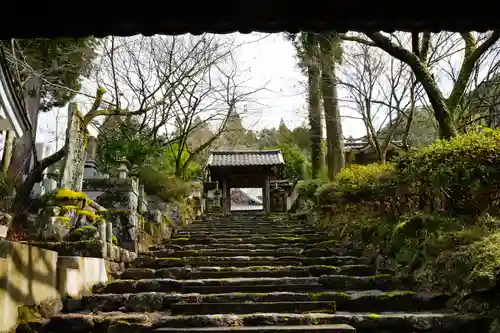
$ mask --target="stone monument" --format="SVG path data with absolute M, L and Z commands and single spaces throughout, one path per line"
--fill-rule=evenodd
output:
M 66 141 L 65 145 L 66 153 L 63 165 L 61 184 L 60 187 L 68 189 L 78 192 L 82 191 L 82 186 L 85 162 L 87 155 L 87 147 L 89 135 L 88 130 L 83 122 L 83 117 L 79 112 L 76 103 L 70 103 L 68 107 L 68 124 L 66 134 Z

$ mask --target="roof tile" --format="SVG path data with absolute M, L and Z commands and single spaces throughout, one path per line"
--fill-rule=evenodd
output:
M 280 150 L 247 150 L 245 151 L 212 151 L 208 160 L 207 165 L 212 167 L 216 166 L 251 166 L 274 165 L 285 164 Z

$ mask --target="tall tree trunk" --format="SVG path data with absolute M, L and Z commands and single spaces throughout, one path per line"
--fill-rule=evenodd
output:
M 31 131 L 26 131 L 21 138 L 17 139 L 15 143 L 11 162 L 9 168 L 9 174 L 22 176 L 20 175 L 28 174 L 33 162 L 35 162 L 33 152 L 35 148 L 34 144 L 36 136 L 38 117 L 40 106 L 40 79 L 34 75 L 33 77 L 29 78 L 23 90 L 24 99 L 28 116 L 32 125 Z
M 310 126 L 311 150 L 312 178 L 316 179 L 320 177 L 324 162 L 322 147 L 322 138 L 321 107 L 320 84 L 320 71 L 318 55 L 318 43 L 314 33 L 307 33 L 305 46 L 306 50 L 307 62 L 308 84 L 309 122 Z
M 15 136 L 13 131 L 6 131 L 5 134 L 6 132 L 4 143 L 4 147 L 2 159 L 1 171 L 3 172 L 7 172 L 11 162 L 13 150 Z
M 341 46 L 337 41 L 335 32 L 324 33 L 320 37 L 320 48 L 322 73 L 321 78 L 321 90 L 323 98 L 323 104 L 326 126 L 327 157 L 328 175 L 329 179 L 333 180 L 335 176 L 345 165 L 344 143 L 341 120 L 338 102 L 336 79 L 336 60 L 335 53 L 339 51 L 335 49 Z
M 409 144 L 408 142 L 412 124 L 414 117 L 416 105 L 415 96 L 416 83 L 415 80 L 414 75 L 412 75 L 411 78 L 412 83 L 410 89 L 410 107 L 405 126 L 405 128 L 402 139 L 402 144 L 403 148 L 405 151 L 409 151 Z

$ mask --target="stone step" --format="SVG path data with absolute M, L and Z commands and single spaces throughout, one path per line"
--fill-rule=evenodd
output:
M 259 266 L 278 266 L 301 265 L 301 261 L 300 258 L 294 257 L 225 257 L 212 256 L 208 257 L 198 257 L 178 258 L 174 257 L 166 258 L 150 258 L 150 260 L 142 261 L 134 265 L 135 267 L 142 268 L 152 268 L 181 267 L 190 266 L 188 267 L 207 266 L 223 266 L 227 267 L 232 266 L 236 267 Z
M 388 274 L 378 274 L 380 275 L 368 276 L 359 276 L 337 275 L 324 275 L 317 278 L 319 283 L 327 290 L 378 290 L 382 291 L 403 290 L 409 290 L 411 286 L 409 282 L 403 278 L 394 277 Z
M 332 248 L 317 248 L 306 245 L 302 245 L 303 249 L 302 256 L 314 257 L 318 257 L 339 256 L 352 256 L 359 257 L 363 256 L 363 251 L 358 249 L 340 248 L 330 247 Z
M 297 230 L 297 228 L 264 228 L 260 227 L 262 228 L 257 228 L 248 230 L 244 228 L 231 228 L 223 229 L 215 228 L 211 231 L 190 230 L 186 229 L 178 230 L 174 235 L 200 235 L 223 234 L 250 234 L 254 233 L 265 234 L 279 234 L 277 235 L 286 234 L 292 235 L 303 234 L 328 234 L 328 232 L 324 230 L 318 230 L 313 228 L 303 229 Z
M 181 231 L 212 231 L 214 230 L 219 231 L 224 231 L 241 230 L 245 231 L 252 230 L 293 230 L 302 231 L 321 230 L 313 225 L 293 224 L 256 224 L 252 223 L 242 224 L 237 224 L 231 223 L 229 224 L 192 224 L 187 226 Z
M 266 224 L 264 223 L 271 224 L 300 224 L 309 223 L 309 222 L 296 219 L 292 219 L 288 218 L 289 219 L 274 220 L 258 217 L 253 216 L 251 217 L 238 218 L 232 217 L 222 218 L 201 220 L 197 220 L 192 224 Z
M 221 248 L 219 249 L 191 250 L 177 251 L 164 251 L 152 252 L 151 255 L 158 257 L 164 257 L 168 256 L 173 257 L 183 257 L 206 256 L 254 256 L 258 257 L 273 256 L 295 256 L 299 255 L 303 252 L 303 248 L 280 248 L 268 250 L 264 249 L 241 249 Z
M 227 244 L 211 243 L 213 244 L 188 244 L 184 245 L 170 244 L 161 244 L 153 246 L 149 248 L 151 251 L 172 249 L 177 250 L 193 250 L 210 249 L 227 248 Z M 231 249 L 271 249 L 282 248 L 285 247 L 281 244 L 263 244 L 241 243 L 231 245 Z M 285 245 L 286 247 L 290 247 L 289 245 Z
M 274 332 L 300 332 L 305 333 L 309 332 L 340 333 L 355 333 L 356 331 L 352 326 L 344 324 L 328 324 L 326 325 L 311 325 L 277 326 L 258 326 L 236 327 L 219 327 L 175 328 L 162 328 L 154 330 L 153 332 L 160 333 L 194 332 L 267 332 L 271 333 Z
M 190 277 L 194 279 L 227 278 L 250 278 L 273 277 L 308 277 L 312 276 L 308 269 L 302 269 L 298 269 L 267 271 L 258 270 L 260 271 L 243 270 L 223 271 L 213 271 L 193 272 Z M 289 266 L 282 266 L 285 267 L 291 267 Z
M 314 265 L 332 265 L 336 266 L 343 265 L 353 265 L 364 264 L 367 260 L 364 258 L 353 256 L 328 256 L 326 257 L 301 257 L 302 264 L 307 266 Z
M 180 267 L 215 266 L 228 267 L 232 266 L 237 267 L 260 266 L 291 266 L 289 265 L 300 266 L 304 265 L 309 266 L 323 265 L 330 266 L 352 265 L 363 264 L 365 260 L 359 257 L 345 256 L 319 257 L 277 256 L 199 256 L 197 257 L 186 257 L 182 258 L 178 257 L 156 258 L 152 257 L 142 257 L 135 260 L 133 264 L 135 268 L 155 268 L 153 269 L 172 267 Z
M 181 328 L 193 328 L 197 327 L 222 329 L 226 327 L 243 327 L 267 326 L 271 324 L 275 326 L 314 325 L 345 324 L 353 326 L 357 332 L 369 333 L 398 333 L 417 332 L 456 333 L 487 332 L 491 319 L 460 314 L 436 312 L 426 312 L 406 313 L 402 312 L 392 313 L 352 313 L 338 312 L 334 314 L 320 313 L 294 314 L 282 313 L 261 313 L 234 315 L 230 314 L 220 315 L 203 315 L 162 317 L 155 323 L 156 327 Z
M 319 265 L 317 266 L 261 266 L 239 267 L 208 267 L 202 266 L 194 268 L 181 267 L 165 268 L 156 270 L 149 268 L 130 268 L 121 274 L 121 279 L 135 279 L 133 280 L 160 278 L 187 279 L 231 278 L 246 278 L 269 277 L 301 277 L 337 274 L 360 276 L 367 276 L 376 275 L 375 266 L 365 265 L 323 266 Z
M 260 292 L 264 293 L 281 291 L 296 292 L 315 292 L 324 291 L 324 286 L 318 283 L 307 283 L 299 281 L 292 281 L 288 284 L 271 283 L 272 281 L 265 282 L 263 281 L 258 284 L 204 284 L 190 284 L 182 283 L 178 281 L 169 279 L 156 279 L 152 280 L 121 280 L 114 281 L 104 286 L 98 286 L 93 288 L 94 294 L 118 294 L 135 293 L 158 292 L 175 292 L 190 293 L 213 294 L 237 292 L 254 292 L 252 293 Z M 193 281 L 201 281 L 199 280 L 188 280 L 182 282 Z
M 317 292 L 324 291 L 324 286 L 317 283 L 312 283 L 310 284 L 288 284 L 278 285 L 274 284 L 268 285 L 245 285 L 241 286 L 233 285 L 209 286 L 188 286 L 183 288 L 183 291 L 189 293 L 211 294 L 232 293 L 238 292 L 239 293 L 259 293 L 282 292 Z
M 278 328 L 302 325 L 336 325 L 341 324 L 353 326 L 358 333 L 396 333 L 419 332 L 454 333 L 488 332 L 492 319 L 487 317 L 445 312 L 398 312 L 384 313 L 362 312 L 357 313 L 339 312 L 334 314 L 320 313 L 295 314 L 291 313 L 261 313 L 234 315 L 233 314 L 172 316 L 160 313 L 155 314 L 110 312 L 100 314 L 88 313 L 61 314 L 54 316 L 49 320 L 23 324 L 18 328 L 18 332 L 31 332 L 34 327 L 40 332 L 62 333 L 75 332 L 83 333 L 94 332 L 100 327 L 106 327 L 106 332 L 147 332 L 153 330 L 157 332 L 176 332 L 175 329 L 185 329 L 178 332 L 188 332 L 193 329 L 196 333 L 204 330 L 223 332 L 227 329 L 239 331 L 249 327 L 274 327 Z
M 286 221 L 278 223 L 274 222 L 262 222 L 248 221 L 244 223 L 229 222 L 231 223 L 202 222 L 198 222 L 190 224 L 185 226 L 186 229 L 217 229 L 215 228 L 228 229 L 241 228 L 246 229 L 269 228 L 282 228 L 307 229 L 311 227 L 319 228 L 313 224 L 299 222 L 301 223 Z
M 73 311 L 91 310 L 95 312 L 110 312 L 114 311 L 133 312 L 151 312 L 172 310 L 172 314 L 193 314 L 250 313 L 244 311 L 261 312 L 298 312 L 320 310 L 324 312 L 333 311 L 332 307 L 323 305 L 335 303 L 337 309 L 342 311 L 363 312 L 414 311 L 429 311 L 445 309 L 449 297 L 445 295 L 429 293 L 415 293 L 404 291 L 383 292 L 379 291 L 348 291 L 346 292 L 293 292 L 245 293 L 239 292 L 215 294 L 205 294 L 193 293 L 189 294 L 167 293 L 106 294 L 86 296 L 82 298 L 78 308 L 73 307 Z M 259 308 L 238 304 L 259 304 L 263 306 Z M 302 306 L 295 307 L 291 306 L 295 302 Z M 238 306 L 246 310 L 235 310 Z M 314 305 L 313 302 L 326 302 Z
M 166 244 L 161 246 L 161 249 L 169 249 L 182 250 L 195 249 L 199 250 L 204 249 L 212 250 L 210 249 L 228 248 L 226 244 L 215 243 L 211 244 L 188 244 L 184 245 Z M 243 243 L 237 243 L 239 244 L 234 244 L 229 248 L 236 249 L 277 249 L 285 247 L 289 248 L 289 245 L 277 244 L 269 244 L 261 243 L 263 244 Z
M 194 233 L 176 234 L 171 237 L 172 240 L 189 238 L 192 242 L 196 242 L 199 240 L 204 240 L 208 238 L 220 239 L 233 238 L 255 239 L 258 238 L 277 238 L 275 239 L 284 238 L 305 238 L 307 239 L 321 237 L 325 238 L 329 235 L 326 233 L 310 232 L 312 233 L 282 233 L 276 232 L 268 233 L 260 232 L 246 233 L 224 232 L 219 232 L 215 233 Z
M 305 233 L 283 232 L 275 231 L 267 233 L 268 232 L 244 232 L 218 231 L 220 232 L 206 233 L 199 233 L 195 232 L 185 233 L 180 233 L 172 235 L 171 239 L 184 238 L 190 238 L 194 242 L 199 239 L 214 238 L 218 239 L 221 238 L 251 238 L 249 237 L 258 238 L 256 237 L 263 238 L 267 237 L 270 238 L 278 238 L 282 237 L 289 238 L 299 237 L 303 238 L 318 237 L 328 237 L 328 233 L 313 232 Z
M 373 266 L 361 265 L 346 265 L 342 266 L 271 266 L 239 267 L 219 267 L 218 270 L 205 270 L 197 271 L 195 270 L 188 274 L 189 278 L 207 279 L 210 278 L 248 278 L 271 277 L 300 277 L 317 276 L 333 274 L 340 274 L 360 276 L 369 276 L 375 274 L 375 269 Z
M 238 314 L 259 313 L 266 312 L 275 313 L 279 312 L 292 313 L 322 312 L 327 313 L 335 313 L 335 303 L 327 301 L 309 301 L 303 302 L 293 301 L 291 302 L 257 302 L 253 303 L 249 302 L 237 303 L 181 303 L 173 304 L 171 312 L 172 315 L 216 314 L 222 314 L 227 313 Z
M 150 247 L 150 251 L 163 250 L 171 250 L 169 249 L 178 250 L 208 250 L 224 248 L 239 249 L 267 249 L 294 248 L 306 248 L 305 244 L 297 244 L 269 243 L 271 244 L 261 243 L 256 244 L 250 243 L 237 243 L 233 244 L 221 243 L 199 244 L 185 244 L 181 245 L 175 244 L 161 244 L 154 246 Z
M 259 292 L 259 287 L 270 286 L 309 285 L 322 286 L 323 290 L 381 290 L 385 291 L 396 290 L 408 290 L 408 285 L 402 280 L 394 277 L 382 275 L 374 276 L 358 277 L 342 275 L 323 275 L 319 277 L 287 277 L 271 278 L 267 277 L 263 278 L 233 278 L 211 279 L 185 280 L 179 280 L 166 278 L 162 279 L 120 280 L 114 280 L 103 286 L 98 286 L 94 288 L 94 292 L 99 294 L 108 293 L 115 293 L 119 294 L 128 293 L 151 292 L 196 292 L 205 293 L 205 290 L 214 289 L 213 293 L 238 292 L 240 287 L 241 292 L 251 292 L 249 290 Z M 299 291 L 293 290 L 282 289 L 273 291 Z M 228 287 L 228 290 L 221 288 L 212 288 L 215 287 Z M 248 290 L 242 290 L 246 287 L 250 287 Z M 265 290 L 264 292 L 268 292 L 271 290 Z
M 303 228 L 312 226 L 314 225 L 306 223 L 298 222 L 300 223 L 287 221 L 277 223 L 275 222 L 269 222 L 247 221 L 242 222 L 232 221 L 227 222 L 195 222 L 185 227 L 188 228 L 249 228 Z
M 194 225 L 192 224 L 183 229 L 182 231 L 193 232 L 202 232 L 225 231 L 237 231 L 241 232 L 260 231 L 277 231 L 300 232 L 311 232 L 312 230 L 323 231 L 312 226 L 294 225 L 288 225 L 284 224 L 276 225 L 268 225 L 270 226 L 262 225 L 241 225 L 236 227 L 235 225 L 220 226 Z
M 339 255 L 338 256 L 335 250 L 320 249 L 310 249 L 304 250 L 303 248 L 295 246 L 268 248 L 261 249 L 257 248 L 248 249 L 242 248 L 234 248 L 225 246 L 217 248 L 212 246 L 202 249 L 186 249 L 178 250 L 172 247 L 167 249 L 155 250 L 148 253 L 148 255 L 158 258 L 166 258 L 173 257 L 177 258 L 192 257 L 279 257 L 292 256 L 311 257 L 310 261 L 321 260 L 322 263 L 317 262 L 318 265 L 325 264 L 325 261 L 336 260 L 330 258 L 339 257 L 352 257 L 353 261 L 359 262 L 359 256 Z M 358 252 L 351 254 L 363 254 Z
M 252 234 L 256 233 L 261 234 L 311 234 L 315 233 L 322 234 L 327 234 L 325 231 L 317 230 L 310 228 L 306 229 L 286 228 L 257 228 L 253 229 L 239 228 L 214 228 L 209 230 L 200 230 L 186 229 L 180 230 L 174 235 L 206 235 L 226 233 L 235 234 Z
M 292 248 L 295 249 L 304 249 L 304 255 L 311 256 L 327 256 L 338 255 L 347 256 L 345 255 L 354 256 L 361 256 L 364 251 L 357 249 L 351 249 L 344 247 L 317 248 L 312 244 L 293 244 L 285 245 L 281 243 L 269 244 L 259 244 L 239 243 L 230 245 L 222 243 L 212 243 L 208 244 L 188 244 L 184 245 L 170 244 L 165 244 L 151 247 L 149 251 L 170 250 L 176 250 L 180 251 L 187 250 L 218 250 L 227 249 L 236 250 L 241 249 L 264 250 L 276 250 L 285 248 L 288 249 Z
M 186 246 L 176 247 L 178 246 L 167 247 L 163 249 L 159 250 L 154 250 L 150 252 L 150 255 L 158 257 L 164 257 L 169 256 L 175 253 L 181 255 L 184 253 L 188 256 L 193 256 L 193 254 L 200 255 L 210 255 L 224 253 L 236 253 L 244 251 L 250 253 L 258 253 L 258 251 L 264 252 L 275 253 L 286 253 L 299 254 L 304 251 L 304 247 L 290 246 L 279 246 L 259 248 L 232 247 L 220 247 L 209 245 L 205 245 L 205 248 L 199 248 L 197 249 Z
M 271 237 L 249 236 L 250 237 L 220 238 L 214 238 L 210 237 L 197 239 L 192 239 L 188 237 L 184 237 L 172 239 L 165 242 L 168 244 L 176 244 L 180 245 L 193 244 L 211 244 L 215 243 L 224 244 L 224 246 L 243 243 L 262 244 L 312 244 L 323 241 L 327 240 L 327 238 L 323 236 L 305 237 L 286 237 L 282 236 L 276 237 Z

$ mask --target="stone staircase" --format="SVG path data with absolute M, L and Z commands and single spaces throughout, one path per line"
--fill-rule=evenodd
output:
M 406 282 L 389 275 L 377 274 L 373 266 L 365 265 L 360 253 L 347 249 L 325 248 L 326 235 L 303 222 L 287 219 L 285 215 L 272 217 L 253 213 L 234 214 L 230 217 L 208 218 L 208 221 L 194 223 L 189 228 L 174 235 L 171 241 L 152 249 L 150 256 L 143 256 L 117 280 L 95 288 L 93 295 L 65 302 L 65 313 L 53 317 L 36 331 L 57 332 L 152 332 L 163 333 L 186 332 L 364 332 L 368 333 L 453 332 L 487 332 L 488 319 L 453 313 L 445 308 L 449 297 L 440 294 L 411 292 Z

